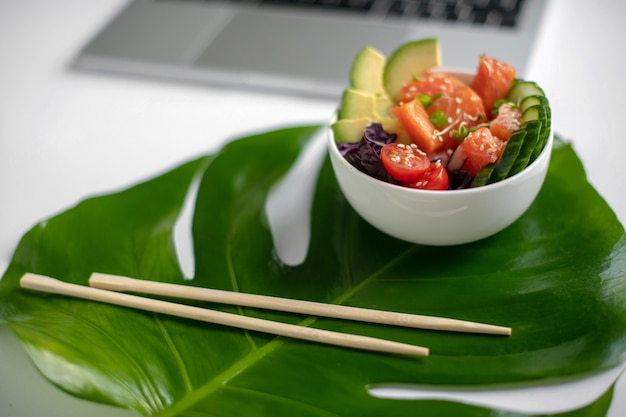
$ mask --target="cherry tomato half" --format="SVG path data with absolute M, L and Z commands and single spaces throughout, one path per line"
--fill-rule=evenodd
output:
M 422 177 L 430 165 L 430 161 L 425 153 L 418 149 L 416 145 L 407 145 L 395 143 L 391 143 L 384 146 L 381 150 L 381 161 L 384 167 L 391 176 L 397 180 L 403 182 L 409 182 L 416 181 Z
M 428 190 L 444 190 L 448 189 L 449 179 L 446 169 L 440 162 L 431 162 L 428 168 L 424 174 L 419 180 L 406 184 L 407 187 Z

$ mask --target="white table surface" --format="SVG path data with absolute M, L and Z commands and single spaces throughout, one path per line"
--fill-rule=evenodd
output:
M 176 84 L 72 72 L 66 68 L 78 50 L 127 0 L 24 0 L 18 1 L 0 0 L 0 275 L 4 273 L 18 240 L 35 223 L 69 207 L 88 196 L 113 191 L 154 175 L 198 155 L 218 149 L 226 140 L 251 132 L 279 127 L 327 120 L 336 102 Z M 624 124 L 626 82 L 622 74 L 626 53 L 621 41 L 626 37 L 626 2 L 619 0 L 599 0 L 591 10 L 586 2 L 575 0 L 553 0 L 537 51 L 524 77 L 538 81 L 551 99 L 554 131 L 572 141 L 587 170 L 590 180 L 625 225 L 626 219 L 626 182 Z M 60 392 L 37 374 L 13 335 L 0 325 L 0 413 L 3 417 L 34 416 L 132 416 L 126 411 L 84 402 Z M 596 379 L 565 387 L 574 391 L 556 391 L 558 395 L 535 393 L 530 402 L 550 410 L 571 406 L 572 401 L 588 401 L 584 393 L 600 392 L 620 373 L 615 370 Z M 609 416 L 626 416 L 626 381 L 621 378 Z

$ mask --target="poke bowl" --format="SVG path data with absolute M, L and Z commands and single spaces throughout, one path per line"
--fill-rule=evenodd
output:
M 493 65 L 507 65 L 487 56 L 480 56 L 478 70 L 444 70 L 440 65 L 439 44 L 435 38 L 406 43 L 397 49 L 388 60 L 372 48 L 366 47 L 356 56 L 351 73 L 351 85 L 344 93 L 340 107 L 328 126 L 328 150 L 332 166 L 340 188 L 348 202 L 363 219 L 386 234 L 412 243 L 438 246 L 463 244 L 483 239 L 499 232 L 511 225 L 528 209 L 541 189 L 549 166 L 553 139 L 550 123 L 550 107 L 544 92 L 536 83 L 522 80 L 512 75 L 496 95 L 475 114 L 457 110 L 460 101 L 454 93 L 446 105 L 443 99 L 448 94 L 446 82 L 439 86 L 441 80 L 451 78 L 455 87 L 481 90 L 479 78 L 491 80 L 500 77 L 493 72 Z M 496 120 L 499 113 L 509 124 L 505 139 L 501 139 Z M 406 98 L 407 91 L 421 82 L 417 89 L 428 93 Z M 416 137 L 424 130 L 424 124 L 432 144 Z M 444 113 L 445 118 L 437 125 L 438 113 Z M 485 108 L 493 108 L 492 114 L 487 114 Z M 439 109 L 428 108 L 437 102 Z M 402 115 L 406 107 L 411 113 Z M 446 106 L 453 107 L 451 115 Z

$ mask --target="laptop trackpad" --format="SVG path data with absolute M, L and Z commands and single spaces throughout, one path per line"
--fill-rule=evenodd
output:
M 227 72 L 234 71 L 242 71 L 250 75 L 277 75 L 289 78 L 303 78 L 322 83 L 346 84 L 352 60 L 359 49 L 366 45 L 371 45 L 386 54 L 393 50 L 403 37 L 404 29 L 377 23 L 369 23 L 366 18 L 361 20 L 336 18 L 316 19 L 314 14 L 305 17 L 287 14 L 269 13 L 248 13 L 244 11 L 234 14 L 233 18 L 215 38 L 195 64 Z

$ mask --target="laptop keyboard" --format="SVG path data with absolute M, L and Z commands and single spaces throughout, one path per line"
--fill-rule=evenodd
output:
M 514 28 L 517 24 L 524 0 L 235 0 L 243 3 L 312 8 L 331 10 L 350 11 L 366 13 L 373 13 L 390 16 L 407 17 L 413 17 L 421 19 L 465 23 L 497 27 Z

